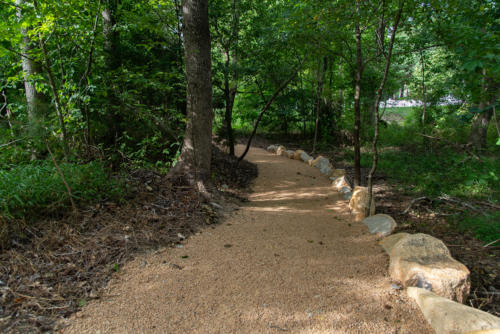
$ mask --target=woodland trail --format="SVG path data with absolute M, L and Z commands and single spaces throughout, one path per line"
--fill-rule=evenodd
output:
M 63 333 L 327 333 L 432 333 L 416 306 L 409 301 L 403 292 L 391 289 L 391 282 L 387 275 L 388 258 L 363 224 L 354 222 L 349 214 L 347 202 L 331 186 L 329 181 L 318 170 L 298 161 L 270 154 L 261 149 L 252 148 L 246 158 L 259 166 L 259 174 L 248 202 L 213 229 L 208 229 L 188 239 L 182 248 L 172 248 L 139 257 L 124 267 L 119 275 L 111 281 L 106 291 L 106 296 L 85 306 Z

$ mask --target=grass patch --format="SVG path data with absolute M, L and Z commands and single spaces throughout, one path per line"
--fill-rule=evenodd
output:
M 15 166 L 9 169 L 0 170 L 0 216 L 8 219 L 35 216 L 64 208 L 69 206 L 70 200 L 63 182 L 55 167 L 48 160 L 37 164 L 30 164 Z M 76 203 L 92 202 L 107 199 L 115 199 L 124 196 L 125 184 L 111 177 L 102 163 L 96 162 L 85 164 L 63 163 L 60 167 L 72 192 Z
M 491 212 L 480 215 L 473 215 L 467 214 L 452 218 L 452 223 L 454 223 L 459 231 L 464 232 L 470 231 L 476 239 L 482 240 L 488 243 L 493 242 L 500 239 L 500 212 Z

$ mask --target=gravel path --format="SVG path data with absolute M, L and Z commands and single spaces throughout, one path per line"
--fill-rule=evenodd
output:
M 64 333 L 318 333 L 432 333 L 416 306 L 405 297 L 405 293 L 391 289 L 391 283 L 387 275 L 388 259 L 364 225 L 353 222 L 347 210 L 348 205 L 317 170 L 298 161 L 272 155 L 261 149 L 252 148 L 246 158 L 259 166 L 259 176 L 254 185 L 249 202 L 214 229 L 208 229 L 190 238 L 182 248 L 167 249 L 137 258 L 126 266 L 110 283 L 103 298 L 87 305 L 74 317 Z

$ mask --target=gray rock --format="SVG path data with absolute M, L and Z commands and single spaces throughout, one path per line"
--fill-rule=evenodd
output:
M 313 158 L 306 153 L 304 152 L 302 152 L 300 156 L 300 159 L 304 162 L 306 162 L 313 159 Z
M 362 221 L 368 228 L 370 233 L 379 235 L 384 237 L 390 235 L 394 230 L 397 226 L 396 222 L 391 216 L 384 214 L 375 214 L 377 215 L 370 216 L 366 218 Z
M 267 147 L 267 151 L 271 153 L 276 153 L 276 151 L 278 147 L 277 145 L 271 145 Z
M 344 192 L 343 195 L 346 200 L 350 200 L 352 198 L 353 194 L 351 191 L 347 191 L 349 192 Z

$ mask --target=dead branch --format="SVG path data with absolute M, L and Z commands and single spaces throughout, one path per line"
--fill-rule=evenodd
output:
M 413 200 L 410 203 L 407 207 L 402 213 L 403 214 L 407 214 L 413 205 L 417 203 L 418 202 L 425 200 L 430 200 L 429 198 L 424 196 L 425 197 L 420 197 Z

